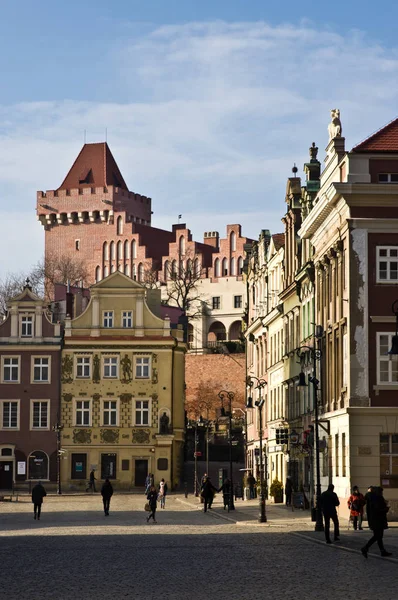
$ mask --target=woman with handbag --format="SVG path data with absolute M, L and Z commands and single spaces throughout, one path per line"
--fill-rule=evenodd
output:
M 351 496 L 349 498 L 347 503 L 350 510 L 350 519 L 352 519 L 353 523 L 354 530 L 362 530 L 362 523 L 365 500 L 364 496 L 360 493 L 358 487 L 354 486 Z
M 156 489 L 154 485 L 152 485 L 149 492 L 147 496 L 147 498 L 151 512 L 147 518 L 147 523 L 152 518 L 154 523 L 158 523 L 157 522 L 155 518 L 157 505 L 157 499 L 158 493 L 157 495 Z

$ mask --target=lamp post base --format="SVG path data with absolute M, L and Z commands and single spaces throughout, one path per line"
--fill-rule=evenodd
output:
M 265 523 L 267 522 L 266 509 L 265 502 L 265 498 L 262 493 L 260 496 L 259 505 L 259 511 L 258 522 L 261 523 Z
M 319 532 L 323 532 L 324 530 L 323 520 L 322 513 L 320 507 L 317 507 L 316 510 L 316 516 L 315 531 Z

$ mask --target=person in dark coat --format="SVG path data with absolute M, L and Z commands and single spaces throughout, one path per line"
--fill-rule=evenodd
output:
M 86 492 L 90 489 L 91 489 L 95 492 L 96 492 L 95 481 L 96 481 L 95 474 L 95 469 L 92 469 L 89 476 L 89 483 L 87 489 L 86 487 Z
M 154 523 L 157 523 L 156 518 L 155 520 L 157 505 L 157 497 L 158 495 L 156 489 L 154 485 L 152 485 L 149 492 L 147 496 L 147 499 L 149 503 L 151 511 L 148 517 L 147 518 L 147 523 L 152 518 Z
M 339 541 L 339 523 L 336 509 L 340 502 L 337 495 L 334 491 L 334 485 L 330 484 L 327 490 L 321 494 L 321 506 L 324 517 L 325 525 L 325 536 L 327 544 L 331 544 L 330 533 L 330 520 L 332 520 L 334 525 L 334 541 Z
M 109 480 L 110 479 L 106 479 L 101 489 L 101 493 L 103 501 L 104 510 L 105 516 L 109 516 L 110 501 L 113 494 L 113 487 Z
M 373 531 L 373 536 L 361 550 L 363 557 L 368 558 L 368 550 L 376 541 L 380 550 L 381 556 L 386 557 L 390 556 L 393 554 L 386 551 L 384 545 L 383 540 L 384 530 L 388 528 L 387 519 L 387 515 L 389 508 L 383 496 L 383 488 L 379 487 L 372 487 L 370 491 L 366 494 L 366 504 L 367 516 L 370 529 Z
M 285 486 L 286 506 L 290 506 L 291 505 L 292 495 L 293 488 L 290 476 L 287 476 Z
M 209 477 L 207 477 L 203 482 L 201 489 L 201 495 L 204 500 L 204 512 L 207 512 L 207 508 L 211 509 L 213 500 L 214 499 L 214 495 L 218 490 L 212 484 Z
M 250 499 L 254 499 L 255 497 L 255 489 L 256 481 L 251 471 L 249 474 L 247 478 L 247 481 L 249 489 L 249 493 Z
M 230 491 L 231 487 L 229 478 L 228 478 L 224 480 L 223 484 L 218 491 L 218 492 L 223 494 L 223 506 L 224 510 L 229 507 L 230 497 Z
M 41 507 L 43 502 L 43 498 L 47 495 L 45 490 L 40 481 L 32 488 L 32 502 L 34 505 L 34 519 L 40 520 L 41 512 Z

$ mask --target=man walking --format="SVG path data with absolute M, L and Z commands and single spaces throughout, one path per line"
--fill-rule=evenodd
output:
M 92 469 L 89 476 L 89 484 L 87 488 L 86 487 L 86 492 L 90 489 L 95 492 L 96 492 L 95 481 L 96 481 L 95 474 L 95 469 Z
M 207 512 L 207 508 L 211 509 L 212 504 L 214 496 L 214 494 L 218 491 L 213 485 L 211 482 L 209 477 L 206 477 L 206 478 L 203 483 L 201 489 L 201 496 L 203 497 L 204 501 L 204 512 Z
M 330 533 L 330 520 L 332 520 L 334 525 L 334 541 L 339 541 L 339 523 L 336 508 L 340 503 L 337 495 L 334 491 L 334 484 L 329 484 L 327 491 L 323 492 L 321 496 L 321 506 L 324 517 L 325 525 L 325 536 L 327 544 L 331 544 Z
M 34 519 L 40 520 L 41 512 L 41 507 L 43 502 L 43 498 L 47 495 L 45 490 L 40 481 L 32 488 L 32 502 L 34 505 Z
M 290 476 L 287 476 L 287 477 L 285 485 L 286 507 L 291 505 L 292 498 L 292 494 L 293 488 Z
M 370 529 L 373 531 L 373 536 L 361 550 L 364 557 L 368 559 L 368 549 L 376 542 L 377 542 L 382 557 L 387 557 L 392 555 L 392 553 L 386 551 L 384 545 L 383 540 L 384 530 L 388 528 L 387 521 L 387 515 L 389 508 L 383 496 L 383 489 L 380 487 L 372 487 L 370 491 L 366 494 L 366 499 L 367 515 Z
M 109 480 L 110 479 L 106 479 L 103 485 L 101 490 L 101 494 L 103 499 L 104 512 L 105 516 L 109 516 L 110 500 L 113 494 L 113 487 Z

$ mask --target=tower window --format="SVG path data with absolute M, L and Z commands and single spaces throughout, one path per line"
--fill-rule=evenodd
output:
M 80 240 L 75 240 L 75 250 L 78 251 L 80 250 Z

